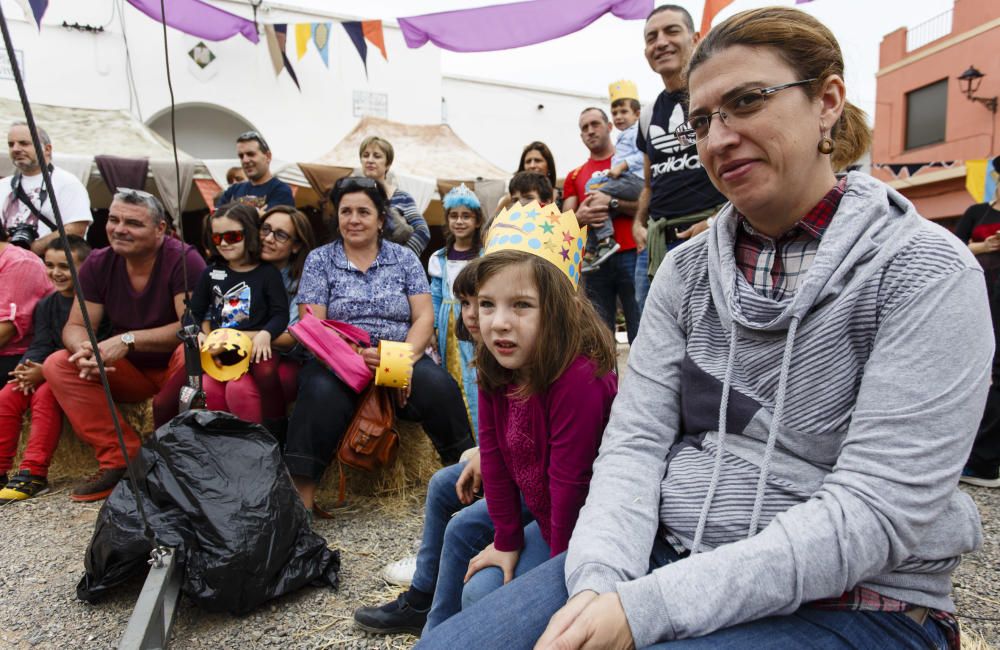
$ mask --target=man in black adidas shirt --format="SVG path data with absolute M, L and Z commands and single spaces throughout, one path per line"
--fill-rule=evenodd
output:
M 647 18 L 644 29 L 645 55 L 652 70 L 661 75 L 665 88 L 658 97 L 651 111 L 643 110 L 637 138 L 637 147 L 645 152 L 645 188 L 641 194 L 633 228 L 634 237 L 640 253 L 637 259 L 635 285 L 636 300 L 641 313 L 652 276 L 668 250 L 708 227 L 707 218 L 726 200 L 711 183 L 699 160 L 695 146 L 680 148 L 673 133 L 686 119 L 687 95 L 683 74 L 699 36 L 688 11 L 678 5 L 661 5 L 653 10 Z

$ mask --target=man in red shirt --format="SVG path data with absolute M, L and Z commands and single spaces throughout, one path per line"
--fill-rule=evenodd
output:
M 598 226 L 610 217 L 615 231 L 615 238 L 621 247 L 619 252 L 597 269 L 585 276 L 584 287 L 588 297 L 614 332 L 617 305 L 620 300 L 625 317 L 629 343 L 635 338 L 638 326 L 639 314 L 635 299 L 634 276 L 636 256 L 636 247 L 632 232 L 632 217 L 636 212 L 637 202 L 613 198 L 599 191 L 587 195 L 586 185 L 593 175 L 610 169 L 614 149 L 611 136 L 612 126 L 605 112 L 599 108 L 587 108 L 580 114 L 579 123 L 581 139 L 590 152 L 589 160 L 568 174 L 565 180 L 563 210 L 574 210 L 580 226 Z

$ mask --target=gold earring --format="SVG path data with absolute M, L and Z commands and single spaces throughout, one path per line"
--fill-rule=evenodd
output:
M 817 147 L 818 151 L 822 154 L 831 154 L 834 149 L 834 142 L 831 138 L 824 136 L 819 142 Z

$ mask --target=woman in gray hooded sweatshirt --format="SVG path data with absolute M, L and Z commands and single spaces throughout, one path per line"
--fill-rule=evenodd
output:
M 702 166 L 729 201 L 708 231 L 672 251 L 657 273 L 595 466 L 590 491 L 565 555 L 554 558 L 450 620 L 421 642 L 427 647 L 581 648 L 737 648 L 954 647 L 958 644 L 950 577 L 963 555 L 980 547 L 983 533 L 974 503 L 957 485 L 985 401 L 993 342 L 983 272 L 966 246 L 943 229 L 919 216 L 906 198 L 864 173 L 834 174 L 865 151 L 871 138 L 861 112 L 846 101 L 842 54 L 832 33 L 814 18 L 790 7 L 743 11 L 717 26 L 700 42 L 689 64 L 690 114 L 675 133 L 682 145 L 696 143 Z

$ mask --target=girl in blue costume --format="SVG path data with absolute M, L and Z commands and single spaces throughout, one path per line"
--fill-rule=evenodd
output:
M 478 394 L 476 371 L 471 365 L 476 355 L 473 342 L 459 340 L 456 334 L 457 324 L 461 322 L 461 304 L 463 297 L 455 295 L 453 291 L 454 279 L 467 264 L 481 254 L 481 231 L 483 216 L 479 200 L 474 193 L 463 184 L 448 192 L 443 200 L 446 220 L 446 246 L 435 252 L 428 261 L 428 269 L 435 320 L 436 341 L 442 365 L 461 387 L 473 429 L 477 432 L 478 420 Z

